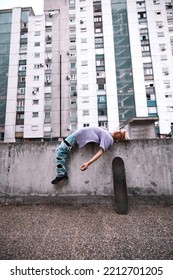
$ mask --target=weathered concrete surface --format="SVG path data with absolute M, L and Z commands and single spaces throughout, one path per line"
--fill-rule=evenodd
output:
M 95 205 L 54 205 L 10 206 L 4 206 L 0 207 L 0 222 L 1 226 L 0 237 L 0 260 L 18 260 L 22 259 L 31 260 L 35 259 L 70 260 L 96 259 L 103 260 L 123 259 L 134 260 L 142 259 L 155 260 L 169 260 L 173 259 L 173 209 L 171 205 L 165 204 L 154 200 L 150 203 L 149 198 L 144 198 L 140 200 L 136 197 L 130 197 L 129 215 L 118 215 L 114 210 L 113 206 L 109 204 Z
M 55 200 L 62 197 L 83 196 L 88 199 L 94 196 L 113 196 L 112 161 L 117 155 L 124 160 L 125 166 L 127 185 L 129 195 L 166 196 L 173 196 L 173 139 L 150 139 L 146 140 L 133 140 L 115 144 L 96 162 L 92 165 L 84 172 L 80 172 L 80 166 L 97 152 L 98 148 L 97 144 L 90 144 L 81 149 L 73 148 L 68 159 L 69 180 L 59 186 L 55 186 L 51 185 L 51 181 L 56 177 L 56 169 L 55 152 L 57 145 L 56 143 L 40 143 L 10 144 L 0 144 L 0 202 L 4 204 L 7 200 L 18 199 L 18 202 L 22 203 L 22 200 L 37 198 L 47 198 L 47 200 Z

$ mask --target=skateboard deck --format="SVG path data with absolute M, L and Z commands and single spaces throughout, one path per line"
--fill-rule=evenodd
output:
M 127 214 L 128 212 L 128 200 L 126 182 L 125 172 L 124 163 L 122 159 L 123 158 L 117 157 L 115 158 L 114 158 L 112 163 L 113 177 L 114 193 L 114 197 L 115 207 L 116 211 L 120 214 Z

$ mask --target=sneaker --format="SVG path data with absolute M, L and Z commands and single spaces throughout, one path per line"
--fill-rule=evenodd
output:
M 68 177 L 69 176 L 65 175 L 62 177 L 57 177 L 50 183 L 55 184 L 57 184 L 62 182 L 68 179 Z

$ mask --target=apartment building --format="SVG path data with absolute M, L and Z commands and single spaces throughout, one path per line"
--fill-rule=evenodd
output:
M 64 137 L 78 128 L 90 126 L 103 126 L 112 131 L 136 118 L 140 122 L 151 120 L 155 121 L 156 135 L 163 137 L 173 131 L 173 14 L 172 1 L 160 0 L 70 0 L 66 1 L 44 0 L 44 15 L 35 16 L 32 8 L 16 8 L 0 11 L 0 37 L 1 51 L 0 58 L 0 129 L 1 141 L 12 142 L 24 140 L 52 140 Z
M 55 139 L 68 136 L 70 128 L 70 101 L 68 80 L 66 78 L 69 71 L 69 58 L 66 51 L 70 49 L 67 44 L 61 46 L 61 42 L 65 43 L 65 37 L 69 38 L 68 32 L 69 28 L 67 24 L 64 24 L 65 28 L 63 33 L 61 26 L 63 19 L 61 20 L 60 10 L 54 8 L 53 12 L 48 11 L 42 15 L 36 16 L 31 8 L 14 8 L 0 11 L 0 43 L 1 47 L 0 66 L 0 106 L 1 110 L 0 117 L 0 129 L 1 141 L 9 142 L 35 140 L 39 141 Z M 67 15 L 64 20 L 67 21 Z

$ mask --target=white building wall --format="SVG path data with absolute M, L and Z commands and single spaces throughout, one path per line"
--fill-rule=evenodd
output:
M 165 98 L 165 94 L 172 92 L 173 86 L 173 61 L 171 49 L 170 38 L 170 34 L 169 34 L 167 18 L 165 5 L 165 1 L 160 1 L 160 5 L 154 5 L 152 1 L 146 1 L 146 6 L 148 22 L 148 26 L 152 58 L 154 77 L 155 87 L 157 106 L 159 118 L 160 133 L 162 134 L 170 132 L 171 128 L 171 119 L 173 122 L 173 109 L 170 113 L 168 106 L 173 106 L 173 94 L 171 98 Z M 170 81 L 170 88 L 165 88 L 165 81 Z M 162 51 L 159 46 L 161 44 L 165 44 L 165 51 Z M 168 75 L 163 74 L 163 68 L 168 68 Z M 162 22 L 162 26 L 160 29 L 157 24 L 158 21 Z M 163 33 L 163 36 L 159 37 L 159 33 Z
M 26 82 L 25 105 L 24 133 L 24 138 L 43 138 L 44 134 L 44 119 L 45 115 L 44 110 L 44 72 L 45 50 L 45 16 L 44 15 L 40 16 L 30 16 L 28 23 L 28 35 L 27 58 L 27 63 Z M 33 91 L 35 87 L 39 87 L 39 92 L 33 95 Z M 35 64 L 44 65 L 36 70 L 34 67 Z M 35 31 L 40 31 L 40 36 L 35 36 Z M 35 46 L 35 42 L 40 42 L 40 46 Z M 38 76 L 40 80 L 34 80 L 34 76 Z M 38 113 L 38 117 L 33 117 L 33 113 Z M 34 104 L 34 100 L 38 100 L 39 104 Z M 35 57 L 36 52 L 41 57 Z
M 77 0 L 76 3 L 76 41 L 77 63 L 77 103 L 78 109 L 77 113 L 78 121 L 78 128 L 82 128 L 84 124 L 88 124 L 92 126 L 98 125 L 98 118 L 97 99 L 96 76 L 95 51 L 94 36 L 93 7 L 91 1 L 81 2 Z M 81 32 L 81 28 L 83 28 L 86 27 L 86 32 Z M 88 89 L 84 90 L 83 87 L 84 85 L 88 85 Z M 86 110 L 89 110 L 89 115 L 84 115 Z M 86 43 L 83 43 L 82 39 L 86 39 Z M 89 102 L 84 102 L 87 97 Z M 81 19 L 84 23 L 82 24 L 80 23 Z M 84 10 L 82 12 L 81 9 L 83 6 Z M 84 62 L 88 65 L 82 66 L 82 64 L 86 64 Z
M 132 71 L 134 87 L 135 100 L 136 112 L 136 117 L 144 117 L 148 116 L 147 104 L 145 88 L 144 74 L 143 67 L 143 61 L 141 49 L 140 35 L 139 30 L 138 17 L 136 4 L 136 0 L 127 0 L 128 24 L 129 31 L 130 47 L 131 55 L 132 67 Z
M 106 78 L 106 85 L 107 105 L 108 125 L 108 129 L 111 131 L 115 130 L 119 128 L 119 120 L 118 107 L 117 90 L 116 79 L 115 58 L 114 48 L 113 33 L 112 13 L 111 8 L 111 1 L 109 0 L 102 0 L 102 9 L 103 25 L 104 47 L 105 66 Z
M 12 12 L 12 16 L 11 37 L 10 52 L 9 63 L 8 82 L 7 97 L 6 112 L 5 129 L 4 142 L 15 142 L 15 129 L 16 117 L 17 95 L 18 73 L 19 49 L 20 43 L 20 24 L 21 12 L 21 8 L 14 8 Z

